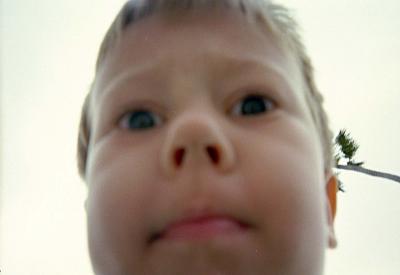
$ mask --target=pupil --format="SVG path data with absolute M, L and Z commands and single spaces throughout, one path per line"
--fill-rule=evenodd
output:
M 252 114 L 257 113 L 264 112 L 266 111 L 266 107 L 264 101 L 261 97 L 256 96 L 252 96 L 247 98 L 246 98 L 242 106 L 242 110 L 243 114 L 247 114 L 248 113 Z
M 129 120 L 129 127 L 132 128 L 149 128 L 155 125 L 153 118 L 146 112 L 142 111 L 141 111 L 133 114 Z

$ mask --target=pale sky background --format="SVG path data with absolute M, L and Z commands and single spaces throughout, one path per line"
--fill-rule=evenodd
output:
M 94 66 L 99 44 L 108 26 L 124 1 L 86 0 L 1 0 L 1 66 L 0 113 L 1 177 L 0 185 L 1 207 L 0 264 L 1 274 L 14 275 L 92 275 L 87 249 L 84 204 L 86 188 L 78 177 L 75 160 L 76 137 L 81 103 L 94 75 Z M 324 93 L 332 128 L 336 133 L 341 128 L 348 128 L 361 146 L 358 153 L 358 159 L 366 161 L 365 167 L 400 174 L 400 16 L 400 0 L 281 0 L 293 9 L 302 27 L 308 49 L 316 68 L 318 86 Z M 339 193 L 336 229 L 339 245 L 336 250 L 327 252 L 326 275 L 398 275 L 400 271 L 400 184 L 351 172 L 341 172 L 341 178 L 345 185 L 346 193 Z

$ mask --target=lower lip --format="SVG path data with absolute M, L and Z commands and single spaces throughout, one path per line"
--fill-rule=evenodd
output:
M 237 234 L 244 233 L 249 227 L 234 220 L 227 218 L 215 217 L 217 218 L 203 218 L 188 222 L 184 222 L 176 224 L 170 227 L 158 237 L 161 239 L 176 240 L 196 240 L 207 239 L 229 235 L 233 234 Z

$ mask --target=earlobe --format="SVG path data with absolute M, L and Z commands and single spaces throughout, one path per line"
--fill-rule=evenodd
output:
M 334 248 L 337 246 L 337 242 L 334 230 L 334 221 L 336 214 L 336 197 L 338 189 L 338 182 L 336 176 L 332 175 L 331 174 L 327 180 L 326 186 L 327 204 L 327 205 L 329 233 L 328 239 L 329 237 L 328 244 L 329 248 Z

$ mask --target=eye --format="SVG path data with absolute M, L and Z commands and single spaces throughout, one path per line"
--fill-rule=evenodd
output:
M 247 116 L 252 115 L 259 115 L 266 112 L 273 110 L 275 108 L 275 104 L 273 101 L 262 96 L 256 95 L 249 95 L 244 98 L 236 105 L 235 105 L 233 109 L 233 113 L 236 115 L 243 115 Z
M 159 125 L 161 121 L 160 117 L 159 117 L 153 113 L 147 110 L 137 110 L 139 111 L 135 111 L 129 112 L 123 115 L 119 123 L 121 128 L 127 129 L 130 130 L 144 130 L 152 128 Z

